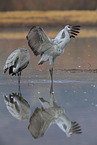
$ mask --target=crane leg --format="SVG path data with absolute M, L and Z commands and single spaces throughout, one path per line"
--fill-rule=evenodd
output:
M 20 82 L 21 72 L 18 72 L 18 94 L 21 95 Z
M 50 93 L 51 94 L 55 93 L 53 91 L 53 68 L 52 68 L 50 69 L 49 69 L 51 80 Z
M 53 68 L 55 60 L 56 59 L 53 59 L 52 64 L 50 67 L 49 71 L 50 73 L 51 81 L 50 94 L 53 95 L 54 94 L 53 87 Z

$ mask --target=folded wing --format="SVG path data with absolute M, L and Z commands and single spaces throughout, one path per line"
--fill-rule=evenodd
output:
M 11 53 L 9 57 L 7 58 L 4 68 L 4 72 L 5 74 L 9 67 L 10 68 L 14 66 L 15 68 L 19 58 L 18 55 L 18 51 L 20 50 L 15 50 L 15 51 Z

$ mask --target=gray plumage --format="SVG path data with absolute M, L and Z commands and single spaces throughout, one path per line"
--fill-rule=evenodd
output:
M 44 63 L 44 62 L 49 60 L 50 65 L 51 64 L 53 60 L 54 59 L 61 54 L 64 53 L 64 49 L 65 47 L 69 42 L 71 37 L 75 38 L 79 32 L 80 28 L 79 27 L 81 26 L 72 26 L 66 25 L 58 34 L 54 39 L 50 39 L 46 34 L 42 28 L 38 26 L 33 26 L 30 30 L 26 38 L 27 38 L 29 47 L 31 48 L 33 52 L 36 56 L 38 55 L 42 56 L 39 62 L 37 63 L 40 64 Z
M 23 95 L 19 95 L 16 93 L 12 93 L 7 96 L 4 96 L 4 101 L 9 112 L 9 114 L 10 112 L 12 116 L 19 120 L 25 120 L 29 119 L 30 113 L 31 111 L 30 106 L 26 100 L 21 96 Z
M 79 32 L 80 28 L 80 26 L 72 26 L 66 25 L 58 34 L 54 39 L 50 39 L 46 34 L 42 28 L 38 26 L 33 26 L 30 30 L 26 38 L 27 38 L 29 47 L 31 48 L 33 52 L 36 56 L 39 55 L 41 56 L 41 58 L 38 63 L 39 65 L 45 63 L 43 62 L 49 61 L 50 66 L 49 70 L 51 78 L 51 88 L 50 93 L 53 93 L 53 69 L 54 63 L 56 59 L 56 57 L 62 54 L 63 52 L 64 54 L 64 49 L 69 42 L 70 42 L 70 38 L 75 38 Z
M 12 74 L 12 75 L 16 75 L 17 73 L 18 77 L 18 93 L 21 94 L 20 85 L 20 81 L 21 71 L 26 68 L 29 63 L 30 57 L 28 50 L 24 48 L 20 48 L 18 49 L 17 49 L 10 54 L 5 63 L 4 69 L 4 73 L 6 73 L 6 72 L 9 68 L 9 75 Z
M 68 137 L 69 137 L 73 134 L 81 134 L 82 132 L 80 127 L 78 123 L 70 121 L 70 120 L 66 114 L 64 109 L 57 105 L 56 102 L 52 101 L 53 98 L 51 98 L 50 102 L 47 101 L 42 98 L 40 98 L 40 102 L 42 105 L 42 107 L 40 108 L 37 107 L 31 117 L 30 116 L 29 124 L 28 128 L 34 138 L 38 138 L 43 136 L 48 128 L 51 126 L 49 125 L 55 124 L 64 132 L 65 132 Z
M 18 49 L 17 49 L 10 54 L 5 63 L 4 69 L 4 73 L 6 73 L 6 72 L 9 68 L 9 74 L 16 75 L 16 73 L 20 72 L 25 68 L 26 68 L 29 63 L 30 57 L 28 50 L 24 48 L 20 48 Z

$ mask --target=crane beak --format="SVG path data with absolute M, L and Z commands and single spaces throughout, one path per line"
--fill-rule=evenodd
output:
M 71 26 L 70 35 L 70 39 L 71 37 L 75 38 L 75 36 L 79 35 L 77 34 L 81 32 L 78 31 L 80 30 L 80 26 L 76 25 L 78 26 Z

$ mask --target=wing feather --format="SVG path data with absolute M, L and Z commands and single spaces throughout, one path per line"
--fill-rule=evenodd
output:
M 40 54 L 41 55 L 50 48 L 52 47 L 51 43 L 51 39 L 49 38 L 41 27 L 37 26 L 33 26 L 30 30 L 27 36 L 25 37 L 27 38 L 29 47 L 31 48 L 33 52 L 36 56 Z
M 72 127 L 71 128 L 71 132 L 77 134 L 81 134 L 82 132 L 80 127 L 79 124 L 75 121 L 76 122 L 71 122 Z
M 34 138 L 38 138 L 43 136 L 45 133 L 51 122 L 52 121 L 48 118 L 48 114 L 43 110 L 37 107 L 32 115 L 30 119 L 28 128 Z
M 16 65 L 19 58 L 18 55 L 18 50 L 16 50 L 10 54 L 5 63 L 4 70 L 4 72 L 5 74 L 8 69 L 9 68 Z
M 21 48 L 17 49 L 13 52 L 10 54 L 5 63 L 4 69 L 4 73 L 6 73 L 6 72 L 9 68 L 9 73 L 10 75 L 13 71 L 13 66 L 15 68 L 14 73 L 18 72 L 16 71 L 21 71 L 25 68 L 26 68 L 29 62 L 30 58 L 30 56 L 28 50 L 24 48 Z

